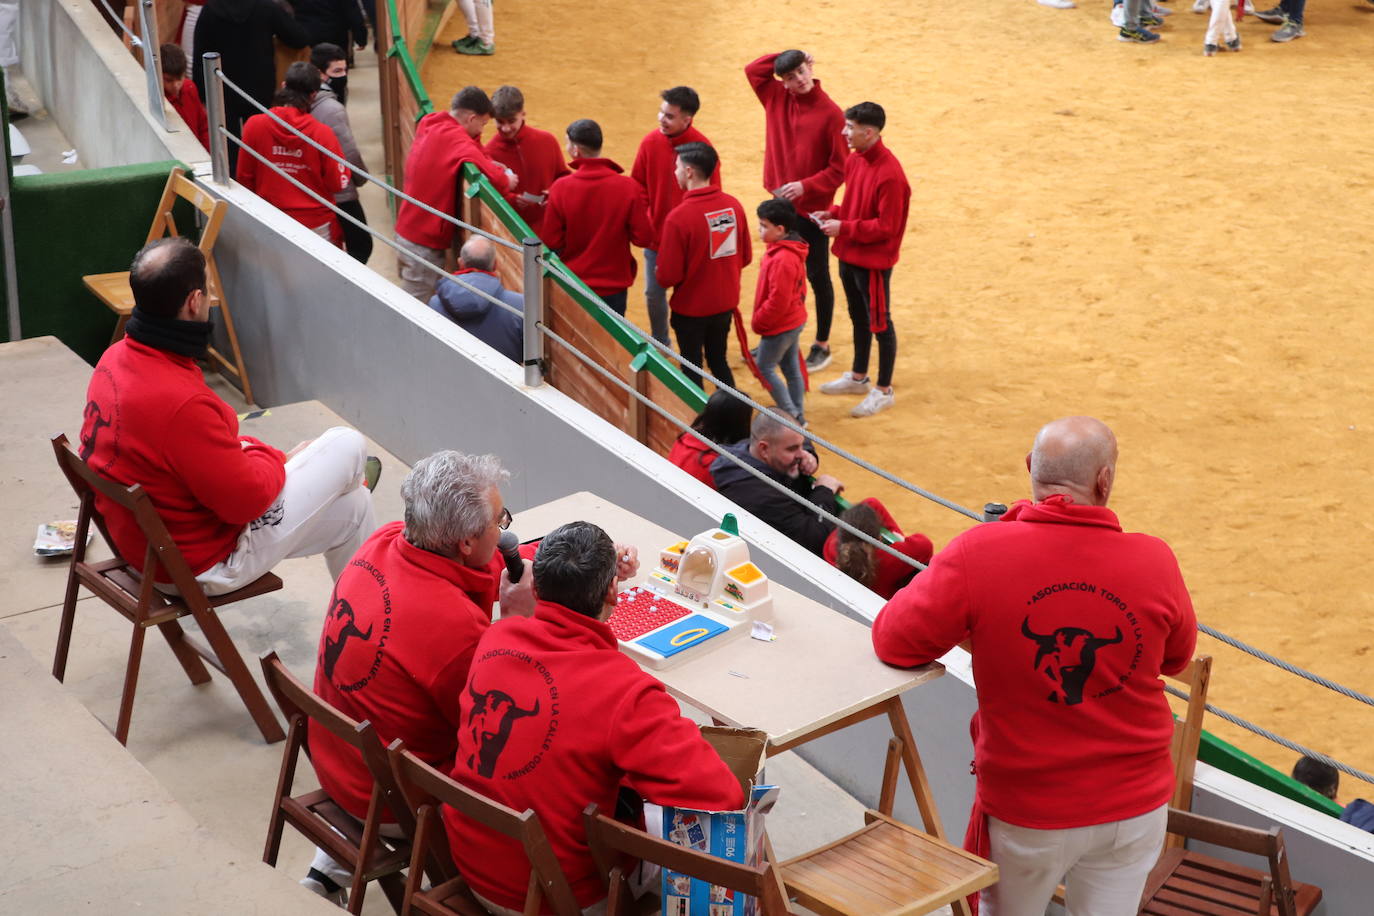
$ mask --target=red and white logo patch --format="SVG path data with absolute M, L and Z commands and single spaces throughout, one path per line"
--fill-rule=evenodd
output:
M 710 259 L 716 259 L 732 257 L 738 253 L 738 230 L 736 213 L 732 207 L 708 212 L 705 215 L 708 225 L 710 245 Z

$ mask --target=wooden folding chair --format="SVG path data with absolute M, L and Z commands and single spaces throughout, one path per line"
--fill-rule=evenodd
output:
M 212 307 L 219 306 L 232 353 L 232 361 L 212 346 L 207 354 L 222 370 L 236 379 L 247 402 L 254 403 L 251 386 L 238 341 L 230 309 L 227 302 L 213 253 L 228 203 L 215 198 L 188 179 L 180 169 L 172 169 L 158 205 L 145 244 L 167 236 L 181 236 L 173 214 L 177 200 L 185 200 L 203 216 L 205 221 L 200 231 L 198 246 L 206 258 L 207 270 L 207 296 Z M 133 295 L 129 282 L 129 271 L 82 276 L 85 286 L 119 317 L 111 341 L 116 342 L 123 334 L 134 305 Z
M 1170 808 L 1168 822 L 1168 833 L 1267 858 L 1267 872 L 1178 848 L 1167 848 L 1148 878 L 1139 912 L 1143 916 L 1203 913 L 1218 916 L 1308 916 L 1323 897 L 1320 887 L 1291 881 L 1282 833 L 1277 826 L 1263 831 Z
M 274 651 L 260 658 L 267 685 L 288 723 L 288 732 L 262 861 L 275 868 L 285 825 L 289 823 L 315 845 L 352 870 L 353 876 L 349 889 L 348 910 L 355 915 L 361 911 L 367 884 L 376 879 L 396 911 L 401 912 L 404 884 L 401 873 L 409 862 L 414 824 L 393 779 L 387 756 L 374 727 L 367 720 L 359 723 L 325 702 L 292 675 Z M 365 819 L 361 822 L 337 804 L 323 788 L 295 796 L 291 795 L 301 750 L 309 756 L 308 735 L 311 726 L 322 727 L 357 750 L 374 780 Z M 390 810 L 405 838 L 393 838 L 382 835 L 383 815 Z
M 585 808 L 584 817 L 589 845 L 599 870 L 606 878 L 608 887 L 607 916 L 630 916 L 634 911 L 628 883 L 622 864 L 626 856 L 665 868 L 758 899 L 760 916 L 786 916 L 793 913 L 779 872 L 770 861 L 756 867 L 729 861 L 670 843 L 600 813 L 594 804 Z
M 486 798 L 452 780 L 405 749 L 399 738 L 387 749 L 398 787 L 409 805 L 417 824 L 402 916 L 414 911 L 432 916 L 487 916 L 453 862 L 440 812 L 441 806 L 449 806 L 468 818 L 519 843 L 531 867 L 523 909 L 524 916 L 538 916 L 546 906 L 556 916 L 580 916 L 581 910 L 536 814 L 531 808 L 521 813 Z M 434 885 L 428 890 L 421 890 L 421 878 L 428 865 Z
M 53 670 L 55 679 L 64 680 L 79 590 L 82 585 L 134 624 L 115 736 L 122 745 L 127 742 L 145 635 L 149 628 L 156 628 L 164 637 L 193 684 L 203 684 L 211 679 L 202 659 L 229 678 L 268 744 L 283 739 L 284 733 L 216 613 L 216 608 L 282 588 L 281 579 L 270 573 L 236 591 L 210 598 L 204 593 L 141 485 L 125 487 L 98 475 L 69 444 L 65 434 L 51 439 L 57 462 L 80 500 L 77 530 L 61 617 Z M 136 567 L 121 557 L 93 500 L 97 492 L 132 514 L 148 543 L 141 567 Z M 85 561 L 88 533 L 93 520 L 114 554 L 114 559 L 93 563 Z M 209 644 L 202 645 L 184 632 L 177 619 L 191 615 Z M 167 573 L 180 594 L 167 596 L 153 587 L 159 567 Z

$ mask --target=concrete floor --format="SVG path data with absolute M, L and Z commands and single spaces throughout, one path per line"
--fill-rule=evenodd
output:
M 29 109 L 30 115 L 13 121 L 13 125 L 23 136 L 31 150 L 28 155 L 15 160 L 15 165 L 32 165 L 47 173 L 79 170 L 85 168 L 78 149 L 76 159 L 69 162 L 65 161 L 65 154 L 73 148 L 19 69 L 15 67 L 10 70 L 16 90 Z

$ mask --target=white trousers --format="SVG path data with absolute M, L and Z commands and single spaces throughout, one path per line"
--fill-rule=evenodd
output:
M 1210 17 L 1204 41 L 1205 44 L 1220 45 L 1219 36 L 1225 41 L 1231 41 L 1239 37 L 1230 7 L 1231 0 L 1210 0 Z
M 366 459 L 366 443 L 360 432 L 346 427 L 335 427 L 326 431 L 286 463 L 286 481 L 275 503 L 258 519 L 246 526 L 230 556 L 196 577 L 209 595 L 218 595 L 243 587 L 268 572 L 284 558 L 308 556 L 323 553 L 332 576 L 336 579 L 364 541 L 377 527 L 371 494 L 361 483 Z
M 1066 911 L 1069 916 L 1136 916 L 1145 882 L 1163 847 L 1167 818 L 1167 805 L 1133 818 L 1081 828 L 1042 830 L 1016 826 L 989 816 L 990 857 L 999 867 L 999 882 L 981 892 L 980 905 L 983 916 L 1043 916 L 1061 879 L 1066 884 Z
M 494 23 L 491 0 L 459 0 L 459 5 L 462 10 L 467 22 L 469 35 L 476 36 L 485 44 L 489 45 L 494 44 Z
M 18 65 L 20 61 L 19 50 L 19 0 L 0 0 L 0 67 L 7 68 Z
M 186 5 L 185 10 L 185 17 L 179 37 L 179 43 L 187 55 L 191 72 L 186 75 L 189 79 L 202 62 L 193 59 L 194 49 L 194 37 L 195 27 L 203 7 L 198 5 Z

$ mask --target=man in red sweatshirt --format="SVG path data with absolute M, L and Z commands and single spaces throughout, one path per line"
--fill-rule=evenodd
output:
M 829 240 L 805 214 L 831 208 L 836 191 L 843 180 L 846 152 L 843 136 L 844 116 L 837 104 L 826 94 L 812 72 L 813 62 L 810 54 L 794 49 L 762 56 L 745 67 L 745 74 L 766 112 L 764 187 L 770 193 L 793 204 L 800 215 L 796 231 L 808 245 L 806 275 L 814 295 L 817 331 L 807 357 L 808 371 L 817 372 L 830 363 L 829 337 L 833 314 L 834 294 L 829 261 Z
M 885 112 L 877 103 L 863 102 L 846 110 L 843 134 L 852 151 L 845 165 L 845 196 L 839 208 L 811 213 L 823 234 L 836 240 L 833 246 L 853 328 L 854 350 L 852 371 L 820 386 L 821 393 L 834 395 L 861 394 L 866 397 L 850 411 L 854 417 L 867 417 L 890 407 L 894 401 L 892 378 L 897 352 L 897 341 L 890 308 L 891 272 L 898 260 L 908 216 L 910 187 L 900 164 L 883 142 L 880 134 L 885 124 Z M 867 373 L 872 342 L 876 336 L 878 348 L 878 376 L 876 386 L 870 387 Z
M 650 222 L 656 238 L 660 235 L 668 215 L 682 201 L 683 191 L 676 178 L 676 149 L 686 143 L 711 143 L 706 137 L 692 125 L 700 106 L 699 96 L 691 87 L 679 86 L 662 91 L 657 128 L 645 136 L 639 145 L 631 172 L 632 178 L 644 188 L 647 197 Z M 669 343 L 669 312 L 666 291 L 655 277 L 658 246 L 645 247 L 645 295 L 652 336 L 664 345 Z M 710 182 L 716 189 L 722 186 L 718 167 Z
M 405 164 L 404 193 L 445 214 L 459 213 L 462 169 L 466 162 L 473 162 L 502 194 L 514 190 L 518 182 L 517 174 L 493 161 L 479 144 L 481 134 L 492 113 L 492 103 L 481 88 L 469 85 L 454 95 L 449 110 L 422 117 Z M 446 260 L 454 238 L 455 224 L 404 200 L 399 204 L 395 226 L 398 245 L 408 253 L 398 257 L 399 283 L 405 291 L 427 304 L 434 293 L 438 278 L 447 272 Z
M 632 284 L 638 269 L 630 245 L 647 248 L 655 244 L 655 235 L 650 223 L 645 192 L 615 161 L 601 157 L 603 137 L 601 128 L 595 121 L 580 118 L 567 128 L 567 150 L 573 171 L 570 177 L 550 187 L 541 240 L 612 309 L 622 316 L 626 313 L 628 287 Z
M 589 802 L 610 814 L 622 785 L 653 803 L 709 810 L 735 810 L 745 802 L 741 785 L 660 682 L 619 651 L 617 640 L 604 620 L 615 607 L 618 579 L 634 574 L 631 568 L 617 568 L 617 549 L 600 527 L 575 521 L 544 537 L 532 563 L 537 603 L 532 617 L 501 620 L 488 629 L 478 645 L 460 704 L 461 726 L 452 778 L 482 795 L 518 811 L 533 807 L 583 912 L 605 899 L 604 874 L 598 873 L 587 844 L 581 813 Z M 485 907 L 494 914 L 520 913 L 524 903 L 530 868 L 519 844 L 445 808 L 444 815 L 455 863 Z
M 200 143 L 209 149 L 208 116 L 193 80 L 187 79 L 187 58 L 184 50 L 178 44 L 166 43 L 161 46 L 159 55 L 161 63 L 163 91 L 166 101 L 171 104 Z
M 880 612 L 873 627 L 873 644 L 881 660 L 907 668 L 931 662 L 961 643 L 969 643 L 979 704 L 972 724 L 977 788 L 967 845 L 999 863 L 1000 881 L 982 893 L 983 916 L 1041 916 L 1061 879 L 1066 882 L 1068 914 L 1134 916 L 1145 880 L 1161 849 L 1174 779 L 1170 751 L 1174 725 L 1159 675 L 1182 671 L 1196 648 L 1196 618 L 1176 560 L 1163 540 L 1124 532 L 1107 503 L 1114 484 L 1117 444 L 1109 428 L 1091 417 L 1069 417 L 1042 427 L 1027 458 L 1033 501 L 1018 501 L 1000 522 L 980 525 L 958 536 Z
M 726 355 L 729 330 L 739 303 L 741 271 L 752 260 L 752 248 L 745 210 L 737 200 L 711 184 L 719 163 L 714 149 L 704 142 L 678 145 L 675 175 L 685 193 L 682 202 L 667 216 L 660 234 L 656 270 L 656 279 L 663 288 L 673 287 L 671 324 L 678 341 L 678 352 L 690 363 L 701 365 L 704 353 L 712 374 L 724 384 L 733 387 L 733 375 Z M 700 386 L 702 379 L 699 373 L 684 366 L 684 374 Z
M 376 524 L 370 492 L 362 486 L 366 458 L 364 437 L 356 431 L 338 426 L 286 454 L 249 436 L 239 436 L 236 412 L 208 388 L 196 360 L 206 355 L 212 331 L 203 253 L 185 238 L 151 242 L 135 257 L 129 278 L 135 305 L 124 337 L 105 350 L 88 385 L 80 454 L 98 474 L 123 485 L 141 484 L 196 578 L 211 596 L 249 585 L 283 558 L 323 553 L 335 579 Z M 95 499 L 119 554 L 132 563 L 141 564 L 147 543 L 134 517 L 99 494 Z M 157 581 L 171 582 L 164 572 Z
M 491 98 L 498 133 L 485 146 L 486 153 L 496 162 L 508 168 L 520 177 L 520 192 L 514 197 L 514 207 L 536 236 L 542 236 L 541 229 L 549 190 L 556 180 L 570 174 L 564 161 L 560 143 L 552 133 L 531 126 L 526 123 L 525 100 L 520 90 L 515 86 L 505 85 L 497 89 Z
M 260 113 L 249 118 L 244 125 L 238 160 L 237 181 L 322 237 L 341 245 L 343 237 L 337 218 L 328 204 L 333 203 L 335 194 L 351 186 L 351 174 L 346 165 L 328 157 L 269 115 Z M 318 69 L 308 62 L 298 61 L 288 68 L 285 80 L 270 111 L 288 125 L 339 157 L 344 155 L 335 133 L 309 114 L 310 104 L 321 84 L 322 77 Z M 296 186 L 267 163 L 301 183 L 320 199 Z M 268 163 L 258 160 L 253 151 L 266 159 Z

